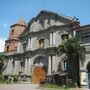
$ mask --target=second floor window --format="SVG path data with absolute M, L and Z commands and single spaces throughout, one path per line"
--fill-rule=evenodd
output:
M 27 43 L 23 43 L 23 51 L 27 51 L 26 50 Z
M 9 51 L 9 44 L 6 49 L 6 51 Z
M 40 20 L 41 28 L 42 29 L 44 29 L 44 20 Z
M 14 29 L 12 29 L 10 33 L 10 36 L 13 36 L 14 34 Z
M 86 32 L 88 33 L 82 33 L 81 36 L 82 42 L 86 43 L 90 43 L 90 32 Z
M 69 37 L 68 34 L 65 34 L 61 35 L 61 38 L 63 42 L 66 42 L 67 41 Z
M 44 48 L 44 39 L 40 39 L 39 42 L 39 48 Z
M 14 29 L 12 29 L 11 33 L 13 34 L 14 33 Z
M 50 26 L 51 22 L 50 24 L 50 19 L 48 19 L 47 24 L 49 24 Z
M 64 61 L 64 70 L 68 69 L 67 68 L 67 63 L 68 62 Z

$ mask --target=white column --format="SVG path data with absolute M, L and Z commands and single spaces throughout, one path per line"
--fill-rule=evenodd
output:
M 13 60 L 9 59 L 8 64 L 6 71 L 7 74 L 12 74 L 12 67 L 13 69 L 12 61 Z
M 75 30 L 73 32 L 75 38 L 76 34 L 76 31 Z
M 50 33 L 50 44 L 51 46 L 53 41 L 52 40 L 53 36 L 52 38 L 53 34 L 52 36 L 53 33 Z
M 17 60 L 15 60 L 15 63 L 14 70 L 13 74 L 16 74 L 17 66 Z
M 30 41 L 30 47 L 32 50 L 33 46 L 33 38 L 31 38 Z
M 16 59 L 14 65 L 13 70 L 13 74 L 15 74 L 16 70 Z
M 30 37 L 28 40 L 28 51 L 30 48 Z
M 11 66 L 11 75 L 13 72 L 13 59 L 10 60 L 10 66 L 11 64 L 10 68 Z
M 51 56 L 49 56 L 48 63 L 48 74 L 51 74 Z
M 52 71 L 57 71 L 55 69 L 56 65 L 55 61 L 56 57 L 55 54 L 52 58 Z
M 28 62 L 26 57 L 25 64 L 25 69 L 24 73 L 27 74 L 27 68 Z
M 28 61 L 28 70 L 27 70 L 30 75 L 31 67 L 31 58 L 29 58 Z
M 54 32 L 53 35 L 53 45 L 55 45 L 56 37 L 56 32 Z
M 15 60 L 15 65 L 13 74 L 18 75 L 20 70 L 20 61 L 19 60 Z
M 71 36 L 73 35 L 69 34 L 69 39 L 73 37 Z
M 18 45 L 17 52 L 20 52 L 20 49 L 21 45 L 20 47 L 21 43 L 19 41 Z
M 17 71 L 19 75 L 20 67 L 20 60 L 18 60 L 17 64 L 18 62 L 17 67 Z

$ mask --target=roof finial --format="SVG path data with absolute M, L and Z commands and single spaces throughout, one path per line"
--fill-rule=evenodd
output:
M 72 20 L 73 21 L 78 21 L 79 19 L 78 18 L 74 16 Z
M 18 24 L 22 25 L 26 25 L 26 24 L 23 18 L 21 18 L 18 22 Z

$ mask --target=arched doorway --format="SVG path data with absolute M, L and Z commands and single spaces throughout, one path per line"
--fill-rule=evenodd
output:
M 46 58 L 42 56 L 38 56 L 34 61 L 33 63 L 34 67 L 33 77 L 32 82 L 35 83 L 39 83 L 47 81 L 46 80 L 47 68 L 48 62 L 47 58 Z
M 88 71 L 88 76 L 89 88 L 90 86 L 90 61 L 87 65 L 87 67 L 86 67 Z

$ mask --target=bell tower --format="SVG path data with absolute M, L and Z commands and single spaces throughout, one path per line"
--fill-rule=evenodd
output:
M 27 26 L 23 19 L 21 19 L 18 21 L 19 22 L 15 24 L 10 26 L 10 31 L 8 39 L 5 41 L 5 47 L 4 51 L 7 52 L 12 51 L 17 49 L 17 47 L 19 39 L 18 38 L 23 31 L 26 30 Z

